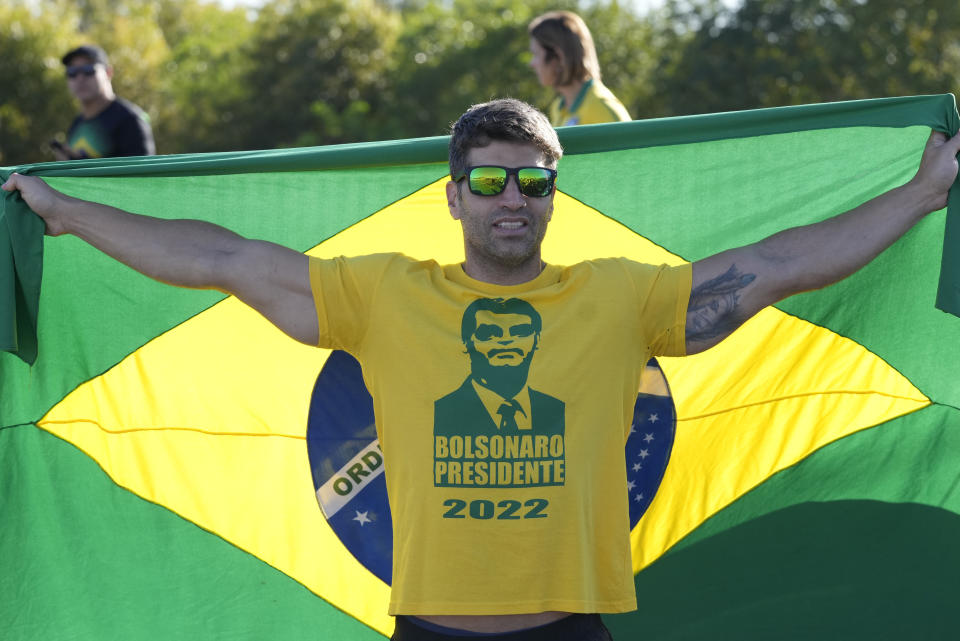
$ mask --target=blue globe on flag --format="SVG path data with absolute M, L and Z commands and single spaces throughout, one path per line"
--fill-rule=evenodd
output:
M 308 453 L 317 499 L 328 522 L 341 541 L 364 567 L 387 584 L 391 583 L 392 553 L 392 528 L 385 481 L 383 459 L 376 433 L 372 399 L 363 381 L 361 366 L 355 358 L 343 351 L 335 351 L 330 354 L 315 383 L 309 410 L 307 436 Z M 635 527 L 649 506 L 663 478 L 673 445 L 676 426 L 676 412 L 667 381 L 654 358 L 647 365 L 636 403 L 625 451 L 631 529 Z

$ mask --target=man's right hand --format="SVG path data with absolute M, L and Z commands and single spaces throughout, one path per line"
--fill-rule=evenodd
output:
M 63 161 L 74 160 L 78 158 L 68 146 L 61 145 L 51 146 L 51 150 L 56 160 Z
M 54 236 L 66 233 L 63 223 L 59 220 L 57 215 L 58 205 L 62 204 L 68 197 L 51 188 L 41 178 L 13 173 L 5 183 L 0 188 L 8 192 L 19 191 L 27 205 L 46 222 L 46 234 Z
M 247 239 L 225 228 L 198 220 L 169 220 L 131 213 L 106 205 L 73 198 L 54 190 L 39 178 L 14 173 L 1 188 L 8 192 L 18 190 L 29 207 L 45 220 L 48 235 L 73 234 L 112 257 L 151 278 L 176 286 L 219 290 L 236 296 L 294 339 L 315 346 L 319 341 L 317 318 L 309 274 L 309 261 L 306 255 L 270 242 Z

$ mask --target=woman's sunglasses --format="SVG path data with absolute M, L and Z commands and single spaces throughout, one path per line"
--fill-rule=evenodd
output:
M 525 167 L 511 168 L 496 166 L 475 166 L 460 171 L 452 177 L 455 183 L 466 177 L 471 193 L 482 196 L 496 196 L 505 190 L 509 176 L 514 176 L 520 191 L 523 195 L 530 197 L 546 197 L 552 192 L 557 175 L 557 170 L 540 167 Z
M 71 79 L 76 77 L 81 74 L 87 77 L 91 77 L 95 75 L 96 71 L 96 67 L 95 64 L 87 64 L 85 65 L 70 66 L 66 68 L 66 76 Z

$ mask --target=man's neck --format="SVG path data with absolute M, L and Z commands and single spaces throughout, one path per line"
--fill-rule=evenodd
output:
M 90 119 L 95 117 L 104 111 L 115 100 L 115 96 L 111 94 L 112 95 L 106 95 L 98 96 L 86 102 L 81 103 L 81 114 L 86 119 Z
M 546 263 L 541 260 L 539 253 L 519 266 L 505 266 L 473 260 L 468 256 L 463 265 L 464 272 L 475 280 L 496 285 L 508 286 L 524 284 L 537 278 L 546 267 Z

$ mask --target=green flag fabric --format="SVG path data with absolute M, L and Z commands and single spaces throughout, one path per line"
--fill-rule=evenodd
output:
M 316 415 L 348 415 L 365 401 L 355 387 L 324 387 L 338 355 L 293 342 L 236 300 L 214 292 L 177 289 L 151 281 L 71 237 L 48 238 L 39 254 L 42 230 L 20 199 L 7 195 L 3 208 L 0 237 L 0 348 L 21 352 L 0 353 L 0 629 L 5 639 L 383 639 L 393 628 L 386 611 L 390 576 L 379 570 L 390 541 L 360 553 L 354 538 L 375 532 L 374 513 L 345 506 L 341 525 L 318 508 L 319 469 L 306 443 Z M 960 385 L 960 319 L 935 307 L 947 309 L 954 256 L 942 248 L 959 210 L 955 185 L 946 210 L 932 213 L 862 271 L 834 286 L 790 298 L 760 313 L 721 345 L 695 357 L 659 359 L 673 407 L 634 415 L 641 451 L 626 450 L 631 502 L 642 504 L 631 533 L 639 610 L 604 618 L 617 639 L 867 639 L 952 638 L 960 627 L 960 549 Z M 654 263 L 691 261 L 840 213 L 911 179 L 931 129 L 953 134 L 960 126 L 953 95 L 858 101 L 562 129 L 556 211 L 543 249 L 546 261 L 563 264 L 597 256 L 625 256 Z M 445 206 L 446 137 L 286 150 L 53 163 L 0 169 L 37 175 L 68 194 L 163 218 L 200 218 L 319 257 L 393 251 L 449 263 L 463 260 L 462 239 Z M 39 351 L 33 361 L 16 319 L 36 324 Z M 351 450 L 374 471 L 379 464 L 368 448 Z
M 960 317 L 960 218 L 956 212 L 960 211 L 960 204 L 952 200 L 948 204 L 948 212 L 946 224 L 942 267 L 936 307 Z M 957 198 L 956 193 L 951 193 L 950 198 Z
M 4 305 L 0 314 L 0 351 L 8 352 L 16 355 L 28 364 L 33 364 L 37 355 L 37 322 L 42 272 L 43 240 L 44 222 L 34 215 L 21 203 L 17 206 L 12 204 L 21 199 L 18 194 L 4 192 L 0 201 L 0 301 Z

